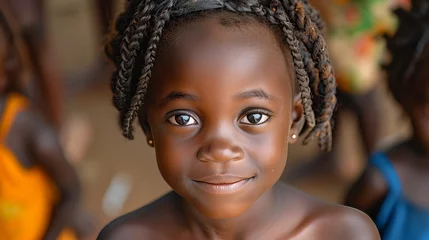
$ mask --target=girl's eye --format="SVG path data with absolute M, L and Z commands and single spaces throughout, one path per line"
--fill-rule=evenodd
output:
M 270 117 L 269 115 L 261 113 L 253 113 L 245 116 L 240 120 L 240 123 L 250 125 L 259 125 L 265 123 Z
M 180 126 L 184 126 L 195 125 L 197 122 L 194 118 L 189 115 L 185 114 L 177 114 L 179 115 L 175 115 L 169 118 L 168 121 L 169 122 L 174 125 Z

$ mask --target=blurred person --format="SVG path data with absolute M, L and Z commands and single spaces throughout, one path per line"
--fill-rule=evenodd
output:
M 429 0 L 412 0 L 412 10 L 399 9 L 395 11 L 399 19 L 399 27 L 395 35 L 387 40 L 387 47 L 391 55 L 391 61 L 386 67 L 388 85 L 392 95 L 402 108 L 411 121 L 412 131 L 410 138 L 384 151 L 374 153 L 369 159 L 369 163 L 360 179 L 352 186 L 345 200 L 346 204 L 366 212 L 375 222 L 381 234 L 383 240 L 424 239 L 429 239 L 429 137 Z
M 331 57 L 335 70 L 338 86 L 339 107 L 335 116 L 336 126 L 340 125 L 344 117 L 345 110 L 350 110 L 357 117 L 360 137 L 363 144 L 364 155 L 369 156 L 375 149 L 381 137 L 382 122 L 382 108 L 378 99 L 380 84 L 383 77 L 379 69 L 384 55 L 384 42 L 382 38 L 383 34 L 392 34 L 396 27 L 396 21 L 390 10 L 398 6 L 409 6 L 409 0 L 329 0 L 325 1 L 315 0 L 309 0 L 321 13 L 327 24 L 327 30 L 326 35 Z M 354 171 L 349 164 L 338 156 L 338 148 L 334 148 L 332 152 L 319 155 L 309 162 L 300 164 L 289 173 L 288 180 L 294 180 L 305 177 L 322 170 L 331 174 L 336 174 L 341 178 L 350 178 L 350 173 Z M 340 141 L 338 129 L 334 129 L 334 141 Z
M 41 239 L 54 240 L 82 239 L 91 231 L 92 221 L 89 215 L 83 212 L 80 205 L 81 188 L 76 173 L 64 156 L 55 131 L 47 121 L 34 110 L 32 103 L 22 90 L 23 85 L 21 80 L 23 64 L 18 42 L 3 12 L 4 8 L 0 8 L 0 164 L 0 239 L 15 240 L 37 240 Z
M 336 84 L 325 41 L 319 30 L 322 22 L 313 8 L 304 1 L 228 0 L 202 0 L 198 1 L 180 0 L 131 0 L 116 22 L 116 33 L 108 47 L 109 56 L 117 68 L 112 78 L 113 102 L 119 113 L 123 136 L 133 140 L 133 123 L 138 120 L 150 146 L 154 148 L 161 175 L 173 190 L 151 203 L 123 216 L 109 224 L 99 235 L 99 240 L 134 239 L 347 239 L 379 239 L 375 226 L 367 216 L 353 209 L 327 203 L 307 195 L 288 185 L 278 181 L 286 165 L 289 144 L 297 143 L 300 134 L 305 135 L 306 141 L 317 139 L 322 150 L 329 151 L 331 147 L 331 117 L 336 104 Z M 309 132 L 302 133 L 304 126 Z
M 59 69 L 58 61 L 53 50 L 48 41 L 46 31 L 46 24 L 44 10 L 44 0 L 0 0 L 1 6 L 10 26 L 15 36 L 20 36 L 22 50 L 26 52 L 28 58 L 26 62 L 34 73 L 31 80 L 35 81 L 39 91 L 44 93 L 42 97 L 43 101 L 39 104 L 50 122 L 58 130 L 63 122 L 63 86 L 64 82 Z
M 91 137 L 91 127 L 88 121 L 82 117 L 64 118 L 64 108 L 66 100 L 66 95 L 70 96 L 87 87 L 92 83 L 101 79 L 106 79 L 102 73 L 105 68 L 105 64 L 100 64 L 93 66 L 81 73 L 65 76 L 61 73 L 58 59 L 47 37 L 46 21 L 44 10 L 44 0 L 0 0 L 1 7 L 2 9 L 15 36 L 19 36 L 19 42 L 21 55 L 25 57 L 24 62 L 26 70 L 29 76 L 23 87 L 33 100 L 32 100 L 44 114 L 59 135 L 64 148 L 70 160 L 74 162 L 80 161 L 89 145 Z

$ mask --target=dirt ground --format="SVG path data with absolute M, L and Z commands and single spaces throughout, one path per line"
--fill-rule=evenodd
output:
M 111 104 L 109 88 L 108 81 L 69 99 L 67 104 L 68 116 L 83 116 L 89 120 L 93 129 L 93 139 L 84 160 L 76 165 L 84 187 L 84 202 L 88 210 L 93 212 L 104 224 L 117 216 L 141 206 L 157 198 L 169 190 L 159 173 L 156 164 L 153 150 L 148 147 L 141 133 L 136 134 L 136 140 L 129 141 L 122 138 L 117 123 L 115 110 Z M 101 51 L 100 39 L 94 19 L 91 1 L 85 0 L 50 0 L 46 6 L 50 22 L 51 38 L 66 73 L 70 73 L 82 70 L 93 63 Z M 345 189 L 348 185 L 348 181 L 340 181 L 326 177 L 315 176 L 293 184 L 298 188 L 329 201 L 340 202 Z M 357 135 L 352 117 L 344 126 L 339 126 L 342 130 L 342 140 L 341 153 L 342 159 L 351 165 L 356 165 L 358 170 L 351 174 L 352 178 L 356 176 L 363 163 L 359 144 L 354 139 Z M 385 119 L 384 131 L 386 136 L 391 136 L 392 129 L 399 125 L 406 125 L 398 120 L 399 115 L 387 94 L 383 93 L 382 101 L 385 106 Z M 290 151 L 290 161 L 287 165 L 293 165 L 300 161 L 304 161 L 314 155 L 317 151 L 315 146 L 310 146 L 306 148 L 294 145 Z M 393 138 L 386 138 L 386 144 L 405 134 L 407 129 L 403 127 Z

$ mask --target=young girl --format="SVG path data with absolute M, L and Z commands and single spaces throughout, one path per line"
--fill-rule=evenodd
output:
M 362 210 L 371 216 L 377 225 L 383 240 L 410 239 L 429 239 L 429 204 L 428 195 L 429 187 L 428 183 L 429 179 L 429 80 L 429 0 L 421 1 L 417 0 L 412 2 L 412 11 L 401 10 L 396 11 L 400 21 L 400 25 L 394 37 L 388 39 L 387 44 L 392 57 L 390 65 L 387 67 L 388 83 L 393 96 L 410 118 L 412 124 L 413 134 L 409 139 L 384 152 L 375 153 L 370 159 L 369 165 L 363 175 L 351 189 L 346 200 L 346 204 Z
M 0 239 L 16 240 L 63 239 L 76 239 L 75 234 L 65 228 L 83 220 L 82 216 L 76 207 L 80 196 L 80 187 L 75 173 L 64 157 L 56 137 L 55 131 L 38 115 L 30 109 L 29 102 L 25 96 L 19 93 L 20 67 L 22 63 L 17 50 L 14 37 L 1 10 L 0 12 Z M 74 227 L 76 234 L 84 233 L 86 226 L 79 224 Z
M 331 117 L 336 104 L 335 83 L 326 45 L 319 29 L 322 25 L 316 12 L 306 1 L 287 0 L 279 1 L 237 0 L 233 1 L 213 0 L 165 0 L 161 1 L 143 0 L 131 0 L 117 22 L 116 36 L 108 47 L 108 52 L 118 69 L 112 80 L 115 107 L 119 110 L 124 137 L 133 139 L 132 123 L 137 117 L 150 145 L 155 148 L 159 169 L 164 179 L 174 190 L 152 203 L 113 222 L 101 232 L 98 239 L 379 239 L 377 231 L 368 217 L 355 210 L 321 202 L 278 181 L 285 167 L 289 143 L 295 143 L 303 128 L 308 129 L 307 142 L 316 136 L 323 150 L 329 150 L 331 146 Z

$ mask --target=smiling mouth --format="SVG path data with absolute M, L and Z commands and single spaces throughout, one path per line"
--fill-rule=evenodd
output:
M 214 194 L 227 194 L 235 192 L 240 190 L 241 189 L 249 182 L 253 179 L 253 177 L 251 178 L 247 178 L 234 181 L 226 181 L 228 180 L 223 181 L 220 179 L 217 181 L 210 182 L 204 181 L 193 181 L 199 188 L 207 192 Z

